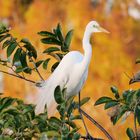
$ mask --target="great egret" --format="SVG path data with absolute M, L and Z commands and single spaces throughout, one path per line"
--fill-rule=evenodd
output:
M 92 47 L 90 43 L 90 38 L 92 33 L 101 32 L 109 33 L 108 32 L 108 31 L 103 28 L 95 21 L 92 21 L 88 23 L 86 27 L 83 39 L 83 43 L 84 55 L 82 54 L 78 51 L 72 51 L 65 55 L 64 57 L 58 66 L 48 79 L 43 83 L 41 88 L 39 90 L 39 96 L 36 108 L 36 112 L 39 113 L 43 112 L 46 103 L 49 110 L 49 114 L 53 114 L 55 109 L 56 109 L 56 104 L 54 98 L 54 91 L 57 85 L 58 87 L 58 85 L 62 88 L 60 89 L 66 88 L 66 96 L 69 97 L 78 94 L 82 88 L 87 78 L 88 73 L 88 69 L 92 54 Z

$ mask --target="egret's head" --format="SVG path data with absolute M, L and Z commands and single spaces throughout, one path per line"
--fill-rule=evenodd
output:
M 102 32 L 109 33 L 106 29 L 102 28 L 96 21 L 92 21 L 88 23 L 86 28 L 87 28 L 88 31 L 93 32 Z

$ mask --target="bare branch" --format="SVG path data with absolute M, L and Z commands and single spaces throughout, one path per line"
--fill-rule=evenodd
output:
M 32 80 L 26 78 L 19 75 L 14 74 L 6 72 L 7 71 L 0 70 L 0 72 L 4 73 L 11 76 L 19 78 L 24 80 L 35 84 L 36 82 Z
M 85 116 L 95 125 L 104 133 L 109 140 L 113 140 L 113 139 L 107 131 L 97 122 L 90 116 L 84 111 L 80 108 L 81 113 Z

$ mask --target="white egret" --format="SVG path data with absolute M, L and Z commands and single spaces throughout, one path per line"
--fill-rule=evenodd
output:
M 90 38 L 92 33 L 101 32 L 109 33 L 108 32 L 108 31 L 104 29 L 95 21 L 92 21 L 88 23 L 86 27 L 83 39 L 83 44 L 84 54 L 83 54 L 78 51 L 72 51 L 68 53 L 64 56 L 62 60 L 58 66 L 48 79 L 43 83 L 41 89 L 40 87 L 38 102 L 37 101 L 36 112 L 38 113 L 43 112 L 45 104 L 47 104 L 47 106 L 49 110 L 49 114 L 52 114 L 56 108 L 56 104 L 54 98 L 54 91 L 57 85 L 58 87 L 58 85 L 62 88 L 60 89 L 66 88 L 66 96 L 68 97 L 78 94 L 82 88 L 87 78 L 88 73 L 88 69 L 92 54 L 92 47 L 90 43 Z

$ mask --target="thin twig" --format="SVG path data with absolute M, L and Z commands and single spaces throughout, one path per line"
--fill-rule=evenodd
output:
M 36 70 L 36 71 L 43 82 L 44 81 L 45 81 L 43 77 L 41 75 L 37 67 L 36 66 L 36 65 L 32 58 L 30 58 L 32 63 L 33 63 Z
M 6 67 L 12 70 L 17 76 L 22 77 L 17 73 L 16 73 L 14 69 L 12 69 L 14 68 L 7 65 L 4 65 L 0 63 L 1 65 Z
M 0 72 L 4 73 L 11 76 L 19 78 L 24 80 L 35 84 L 36 82 L 32 80 L 25 78 L 19 75 L 16 75 L 11 73 L 5 72 L 7 71 L 0 70 Z
M 36 71 L 41 79 L 41 80 L 45 81 L 44 80 L 39 71 L 38 68 L 37 68 L 35 63 L 33 59 L 31 57 L 30 59 L 32 63 L 33 63 L 36 70 Z M 17 41 L 17 45 L 25 52 L 22 48 L 18 42 Z
M 109 140 L 113 140 L 113 139 L 107 131 L 97 122 L 90 116 L 84 111 L 80 108 L 82 114 L 85 116 L 95 125 L 104 133 Z

